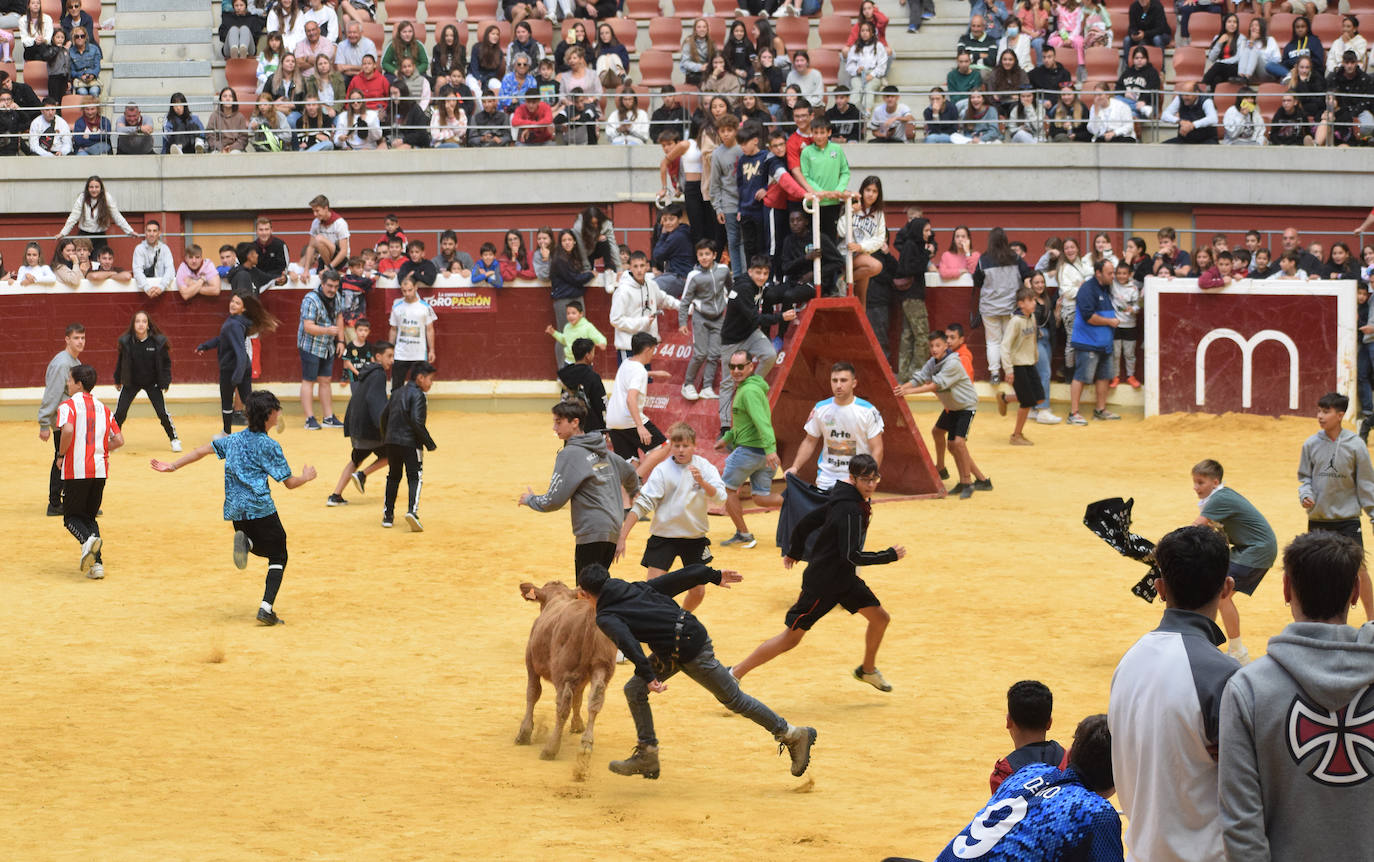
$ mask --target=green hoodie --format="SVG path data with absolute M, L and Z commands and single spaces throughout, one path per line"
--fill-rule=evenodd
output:
M 605 348 L 606 344 L 606 339 L 584 315 L 574 324 L 566 324 L 561 331 L 556 329 L 552 336 L 557 342 L 564 345 L 566 362 L 571 363 L 575 361 L 572 350 L 572 343 L 579 338 L 587 338 L 591 340 L 599 347 Z
M 763 377 L 753 373 L 736 387 L 732 407 L 732 426 L 723 439 L 730 448 L 745 446 L 762 449 L 766 454 L 775 453 L 776 442 L 771 423 L 771 413 L 768 396 L 769 387 Z

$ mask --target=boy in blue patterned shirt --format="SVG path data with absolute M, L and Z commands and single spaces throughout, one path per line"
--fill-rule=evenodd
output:
M 275 395 L 265 390 L 252 391 L 247 400 L 248 429 L 229 435 L 222 435 L 171 463 L 151 460 L 152 469 L 169 473 L 213 453 L 225 462 L 225 487 L 224 518 L 234 524 L 233 558 L 237 568 L 245 570 L 249 553 L 268 559 L 266 583 L 257 621 L 270 626 L 284 622 L 274 613 L 273 604 L 281 584 L 288 555 L 285 532 L 278 515 L 267 479 L 275 479 L 289 489 L 300 487 L 316 477 L 315 467 L 304 465 L 300 476 L 294 476 L 279 444 L 268 436 L 267 427 L 277 424 L 282 408 Z

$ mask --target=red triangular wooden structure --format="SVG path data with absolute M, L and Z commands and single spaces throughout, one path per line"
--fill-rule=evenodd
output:
M 866 317 L 854 296 L 811 300 L 790 327 L 776 365 L 768 377 L 774 430 L 782 463 L 788 466 L 805 435 L 804 425 L 815 403 L 831 396 L 829 377 L 832 363 L 843 360 L 855 365 L 859 378 L 857 395 L 877 407 L 885 420 L 882 495 L 897 494 L 909 497 L 940 497 L 946 493 L 906 401 L 891 392 L 897 383 Z M 720 467 L 725 457 L 710 448 L 719 434 L 718 401 L 710 400 L 686 401 L 679 392 L 691 353 L 691 337 L 664 327 L 663 339 L 651 367 L 671 372 L 668 381 L 650 383 L 645 413 L 666 433 L 671 422 L 686 421 L 697 431 L 698 452 Z M 803 469 L 802 478 L 814 480 L 814 462 Z M 728 373 L 726 357 L 722 357 L 722 373 Z

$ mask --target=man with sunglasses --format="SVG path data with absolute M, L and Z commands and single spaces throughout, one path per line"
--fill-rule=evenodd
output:
M 907 555 L 902 545 L 875 552 L 862 550 L 871 516 L 871 497 L 881 479 L 877 463 L 871 455 L 859 454 L 849 460 L 848 477 L 834 484 L 827 504 L 813 511 L 798 522 L 791 535 L 783 562 L 790 570 L 799 559 L 808 559 L 798 599 L 786 614 L 787 629 L 758 646 L 751 655 L 730 670 L 737 680 L 750 670 L 795 647 L 814 624 L 838 604 L 852 614 L 861 614 L 867 621 L 863 662 L 853 672 L 854 678 L 887 693 L 893 690 L 875 666 L 876 654 L 891 618 L 863 579 L 857 575 L 857 566 L 893 563 Z M 814 533 L 814 544 L 808 553 L 807 543 Z

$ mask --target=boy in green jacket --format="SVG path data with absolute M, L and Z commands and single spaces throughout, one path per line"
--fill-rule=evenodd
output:
M 565 358 L 567 365 L 576 362 L 573 356 L 572 345 L 578 338 L 586 338 L 592 341 L 596 346 L 604 348 L 607 340 L 586 317 L 583 304 L 580 300 L 572 300 L 567 303 L 565 311 L 566 326 L 560 331 L 549 325 L 544 331 L 560 344 L 564 345 Z
M 800 156 L 800 165 L 802 174 L 810 188 L 820 199 L 820 230 L 823 236 L 835 236 L 837 223 L 842 212 L 841 203 L 847 196 L 847 188 L 850 176 L 850 168 L 844 150 L 837 145 L 830 145 L 831 125 L 824 117 L 813 119 L 811 126 L 812 142 L 803 149 Z
M 755 375 L 755 359 L 742 349 L 730 354 L 728 369 L 735 386 L 732 408 L 732 426 L 715 444 L 716 450 L 730 453 L 725 461 L 722 479 L 727 491 L 726 510 L 736 528 L 736 534 L 722 542 L 722 546 L 738 545 L 744 548 L 753 548 L 757 542 L 743 518 L 739 489 L 746 480 L 751 484 L 754 504 L 768 508 L 779 508 L 782 504 L 782 495 L 772 493 L 772 479 L 780 464 L 772 425 L 767 383 L 762 376 Z

